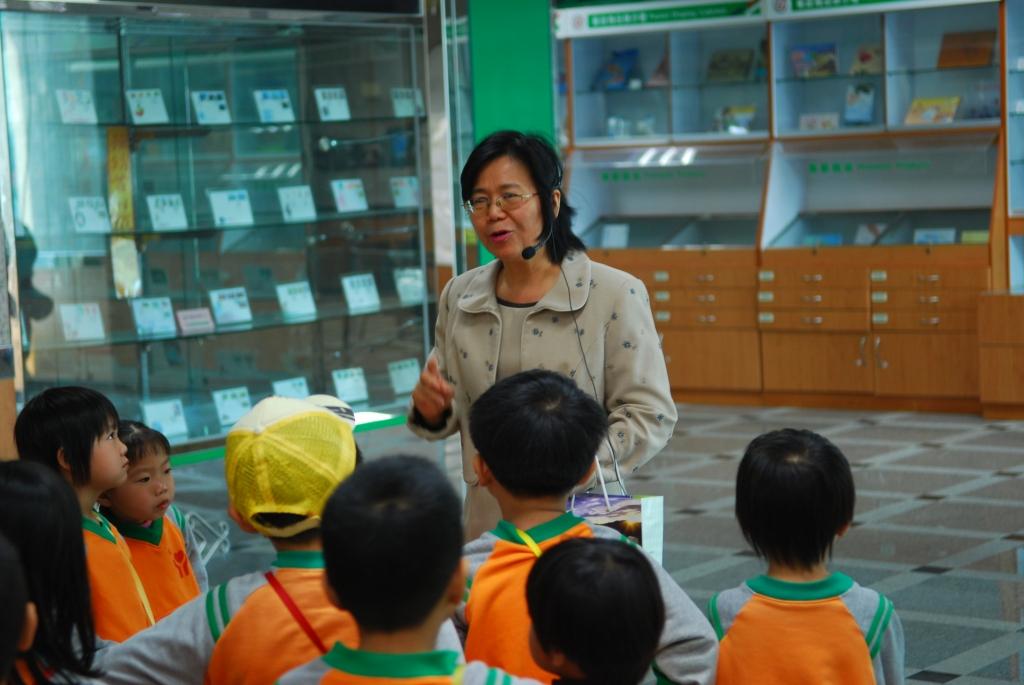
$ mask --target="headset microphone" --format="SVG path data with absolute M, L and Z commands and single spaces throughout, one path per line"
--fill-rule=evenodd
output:
M 550 236 L 550 232 L 547 232 L 537 243 L 522 250 L 521 255 L 522 259 L 529 260 L 533 258 L 537 253 L 547 242 Z

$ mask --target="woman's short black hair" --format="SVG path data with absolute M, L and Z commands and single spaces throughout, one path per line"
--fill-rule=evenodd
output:
M 0 681 L 7 682 L 17 656 L 18 644 L 24 626 L 25 612 L 29 599 L 25 576 L 17 549 L 0 532 L 0 608 L 0 654 Z
M 115 430 L 119 422 L 119 416 L 114 406 L 106 396 L 92 389 L 73 386 L 65 386 L 46 389 L 28 401 L 16 419 L 14 430 L 17 449 L 21 458 L 41 463 L 59 472 L 58 451 L 63 449 L 65 459 L 69 465 L 72 482 L 76 485 L 89 483 L 91 475 L 90 467 L 92 451 L 96 439 L 111 430 Z
M 33 645 L 23 660 L 37 682 L 72 682 L 85 678 L 97 678 L 101 673 L 93 667 L 96 639 L 92 615 L 85 552 L 81 526 L 82 518 L 79 502 L 71 486 L 58 474 L 46 466 L 21 460 L 0 462 L 0 532 L 18 549 L 29 588 L 29 597 L 37 606 L 38 626 Z M 50 672 L 50 680 L 43 676 Z
M 470 154 L 461 173 L 460 182 L 463 203 L 469 200 L 478 178 L 485 167 L 496 159 L 507 156 L 519 161 L 527 168 L 534 183 L 540 200 L 544 225 L 541 235 L 551 234 L 546 243 L 547 253 L 551 262 L 559 265 L 570 251 L 585 251 L 585 244 L 572 232 L 572 221 L 575 211 L 569 204 L 565 191 L 562 187 L 563 167 L 557 152 L 547 140 L 539 135 L 510 130 L 503 130 L 491 134 L 479 143 Z M 556 188 L 562 192 L 558 216 L 554 215 L 553 192 Z
M 840 450 L 826 438 L 811 431 L 786 428 L 762 434 L 749 444 L 739 466 L 736 485 L 736 515 L 745 538 L 760 557 L 792 567 L 810 569 L 831 555 L 833 541 L 838 532 L 852 522 L 855 503 L 855 487 L 849 463 Z
M 640 682 L 653 662 L 665 623 L 665 610 L 659 583 L 650 562 L 643 553 L 628 543 L 608 539 L 576 538 L 560 543 L 543 553 L 530 571 L 526 591 L 528 608 L 537 640 L 544 651 L 559 651 L 583 671 L 585 682 L 597 685 L 634 685 Z

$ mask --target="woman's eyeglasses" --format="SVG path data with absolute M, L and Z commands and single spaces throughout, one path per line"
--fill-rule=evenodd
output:
M 499 208 L 507 211 L 516 209 L 525 204 L 527 200 L 539 193 L 503 193 L 493 200 L 485 196 L 476 196 L 463 203 L 463 206 L 470 215 L 482 216 L 488 211 L 492 203 Z

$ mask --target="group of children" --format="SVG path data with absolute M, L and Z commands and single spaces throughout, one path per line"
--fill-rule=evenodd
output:
M 760 436 L 749 445 L 737 473 L 737 519 L 754 551 L 769 562 L 766 574 L 712 597 L 706 617 L 664 569 L 618 532 L 566 513 L 567 497 L 593 474 L 594 457 L 607 429 L 606 411 L 566 377 L 536 369 L 503 379 L 475 401 L 470 419 L 476 475 L 501 506 L 502 520 L 494 530 L 464 544 L 460 499 L 438 467 L 418 457 L 394 456 L 362 463 L 350 407 L 333 397 L 269 398 L 259 403 L 228 432 L 224 458 L 230 517 L 245 531 L 266 536 L 278 555 L 270 568 L 210 588 L 191 533 L 173 504 L 174 489 L 167 438 L 137 422 L 121 421 L 109 400 L 88 388 L 50 388 L 25 404 L 14 429 L 20 460 L 0 465 L 0 683 L 302 684 L 306 683 L 440 685 L 568 683 L 636 685 L 652 670 L 659 683 L 902 683 L 903 631 L 888 599 L 827 568 L 833 542 L 852 522 L 854 490 L 849 464 L 833 444 L 809 431 L 782 430 Z

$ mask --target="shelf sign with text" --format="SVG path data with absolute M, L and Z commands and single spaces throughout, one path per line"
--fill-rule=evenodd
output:
M 707 23 L 734 23 L 738 20 L 752 20 L 761 19 L 761 0 L 734 0 L 723 2 L 681 2 L 668 4 L 664 2 L 636 2 L 561 9 L 555 11 L 555 34 L 558 39 L 620 33 L 626 31 L 661 31 Z
M 933 0 L 768 0 L 766 15 L 768 19 L 790 17 L 797 15 L 804 17 L 811 13 L 816 14 L 830 14 L 839 11 L 844 14 L 900 10 L 934 6 Z

